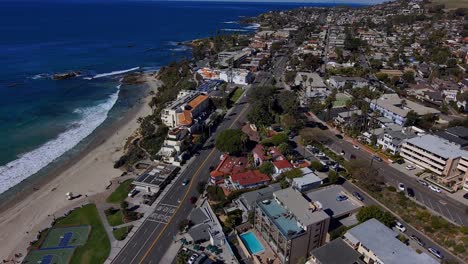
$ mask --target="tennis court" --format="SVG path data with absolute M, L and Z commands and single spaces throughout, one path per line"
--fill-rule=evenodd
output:
M 70 248 L 50 249 L 42 249 L 30 251 L 22 263 L 27 264 L 68 264 L 72 256 L 75 249 L 74 246 Z
M 68 227 L 54 228 L 49 231 L 46 238 L 42 244 L 40 248 L 43 249 L 54 249 L 72 247 L 83 245 L 86 243 L 90 230 L 90 226 L 78 226 L 74 227 Z

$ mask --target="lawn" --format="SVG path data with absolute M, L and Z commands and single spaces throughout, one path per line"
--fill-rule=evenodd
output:
M 122 224 L 124 223 L 123 219 L 124 217 L 122 211 L 123 210 L 119 210 L 112 214 L 107 216 L 107 220 L 109 224 L 109 225 L 113 226 L 117 226 Z
M 116 239 L 120 241 L 125 239 L 130 232 L 133 227 L 132 225 L 124 227 L 123 227 L 116 229 L 112 231 L 115 238 Z
M 114 203 L 118 204 L 125 200 L 128 196 L 128 192 L 129 193 L 131 189 L 131 185 L 133 181 L 133 179 L 128 179 L 121 183 L 114 191 L 106 200 L 109 203 Z
M 71 212 L 70 214 L 62 218 L 58 219 L 54 227 L 64 227 L 90 225 L 91 227 L 91 231 L 89 235 L 88 240 L 85 245 L 77 247 L 73 255 L 70 263 L 104 263 L 110 252 L 110 242 L 100 218 L 96 206 L 93 204 L 88 204 Z
M 236 103 L 239 98 L 241 97 L 244 92 L 244 89 L 243 89 L 239 87 L 233 92 L 233 93 L 230 99 L 232 103 Z

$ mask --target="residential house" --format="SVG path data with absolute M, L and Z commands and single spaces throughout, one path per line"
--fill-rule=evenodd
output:
M 289 161 L 285 159 L 280 159 L 282 160 L 277 160 L 272 162 L 274 169 L 273 179 L 274 178 L 275 178 L 281 174 L 292 169 L 293 167 L 293 166 Z
M 345 242 L 342 238 L 337 238 L 322 246 L 313 250 L 312 250 L 310 259 L 308 261 L 309 264 L 366 264 L 361 258 L 362 255 Z
M 316 175 L 312 170 L 307 167 L 303 168 L 300 168 L 301 173 L 300 177 L 293 178 L 292 180 L 291 187 L 301 192 L 309 191 L 310 190 L 318 187 L 323 184 L 323 180 Z
M 382 149 L 388 152 L 393 155 L 395 155 L 400 152 L 400 149 L 404 141 L 404 140 L 412 138 L 417 136 L 418 135 L 409 129 L 404 129 L 400 131 L 387 131 L 382 134 L 377 140 L 377 145 L 382 147 Z
M 163 143 L 163 144 L 158 154 L 161 158 L 162 161 L 170 163 L 176 165 L 180 166 L 180 163 L 182 160 L 181 154 L 189 147 L 189 141 L 188 143 L 190 133 L 187 129 L 183 128 L 176 127 L 169 131 L 167 136 Z
M 214 170 L 210 172 L 210 182 L 214 184 L 219 184 L 224 183 L 225 178 L 228 178 L 230 175 L 245 171 L 248 165 L 248 159 L 245 157 L 237 157 L 231 156 L 227 154 L 223 154 L 221 157 L 221 161 L 218 165 Z
M 234 189 L 240 190 L 241 189 L 245 189 L 258 187 L 267 184 L 271 180 L 269 176 L 260 172 L 259 170 L 247 170 L 243 172 L 238 172 L 230 175 L 229 179 Z
M 368 86 L 369 84 L 367 80 L 363 78 L 359 77 L 351 77 L 335 76 L 331 76 L 328 81 L 330 85 L 334 88 L 341 89 L 339 88 L 344 88 L 347 84 L 351 86 L 351 88 L 362 88 Z

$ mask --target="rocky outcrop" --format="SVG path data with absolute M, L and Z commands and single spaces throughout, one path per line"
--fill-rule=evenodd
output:
M 70 79 L 80 75 L 80 72 L 78 71 L 70 71 L 72 72 L 61 73 L 57 73 L 52 76 L 52 79 L 55 80 L 61 80 Z
M 145 82 L 144 73 L 140 72 L 132 72 L 134 73 L 129 73 L 124 76 L 121 82 L 124 84 L 128 85 L 137 84 L 141 84 Z

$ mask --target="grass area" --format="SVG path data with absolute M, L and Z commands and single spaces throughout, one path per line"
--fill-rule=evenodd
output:
M 124 216 L 122 212 L 122 210 L 118 210 L 113 214 L 107 216 L 107 220 L 109 224 L 109 225 L 113 226 L 117 226 L 123 224 L 124 222 L 123 220 Z
M 131 185 L 133 181 L 133 179 L 128 179 L 121 183 L 114 191 L 106 200 L 109 203 L 114 203 L 118 204 L 125 200 L 128 196 L 128 193 L 131 189 Z
M 41 249 L 48 248 L 52 248 L 60 246 L 60 242 L 67 232 L 73 234 L 66 246 L 80 246 L 85 244 L 88 238 L 90 231 L 90 226 L 78 226 L 76 227 L 72 227 L 54 228 L 49 231 L 45 240 L 41 245 Z
M 65 264 L 69 263 L 75 249 L 73 248 L 64 248 L 62 249 L 54 249 L 40 250 L 36 250 L 30 251 L 26 257 L 23 261 L 23 263 L 41 263 L 44 257 L 48 256 L 52 256 L 52 259 L 50 263 L 57 264 Z
M 244 89 L 240 88 L 242 87 L 237 87 L 235 91 L 233 93 L 230 99 L 232 103 L 238 102 L 237 101 L 242 95 L 244 93 Z
M 131 225 L 129 226 L 123 227 L 116 229 L 112 231 L 115 238 L 115 239 L 120 241 L 125 239 L 132 229 L 134 227 Z
M 110 242 L 100 218 L 96 206 L 93 204 L 89 204 L 76 209 L 66 216 L 57 220 L 54 227 L 65 227 L 76 226 L 91 225 L 91 231 L 85 245 L 77 247 L 73 255 L 70 263 L 104 263 L 110 252 Z

